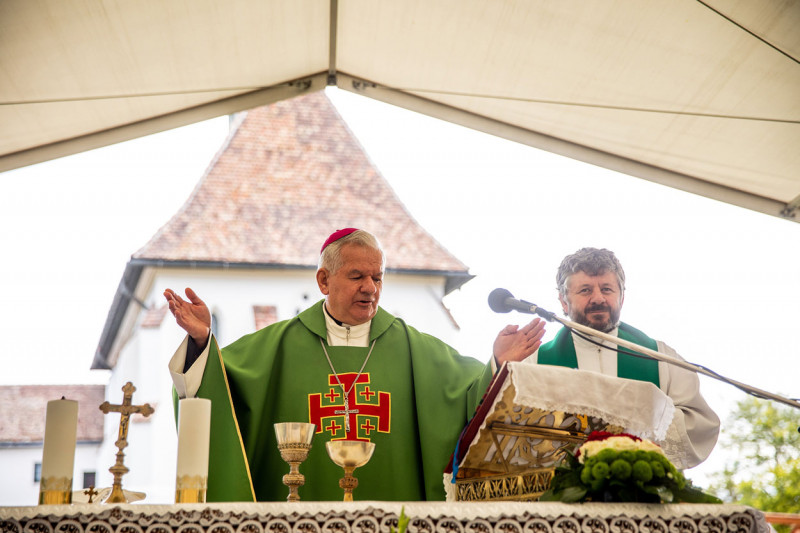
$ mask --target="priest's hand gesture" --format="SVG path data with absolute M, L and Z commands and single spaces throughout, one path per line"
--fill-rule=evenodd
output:
M 545 332 L 544 328 L 545 322 L 538 318 L 536 318 L 529 323 L 521 328 L 517 325 L 508 325 L 499 333 L 494 343 L 493 350 L 493 354 L 498 367 L 505 362 L 517 361 L 521 361 L 536 352 L 541 344 L 541 340 Z
M 205 303 L 201 300 L 191 288 L 186 288 L 185 293 L 188 300 L 187 302 L 171 289 L 166 289 L 163 294 L 167 301 L 169 309 L 175 318 L 178 325 L 186 331 L 193 339 L 198 346 L 202 347 L 206 345 L 210 333 L 211 319 L 211 315 L 209 310 Z

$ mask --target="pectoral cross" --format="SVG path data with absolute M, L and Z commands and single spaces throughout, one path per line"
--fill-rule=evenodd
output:
M 344 410 L 335 410 L 334 413 L 338 415 L 343 414 L 345 415 L 345 432 L 346 434 L 350 432 L 350 414 L 358 414 L 360 410 L 356 409 L 351 410 L 349 407 L 349 403 L 348 392 L 344 391 L 344 387 L 342 387 L 344 394 Z M 351 389 L 352 392 L 352 386 Z
M 124 458 L 124 448 L 128 446 L 127 437 L 129 419 L 130 415 L 137 413 L 141 414 L 146 417 L 153 413 L 154 409 L 148 404 L 138 406 L 132 405 L 132 397 L 133 393 L 136 389 L 130 381 L 121 388 L 124 393 L 122 405 L 115 405 L 111 404 L 107 401 L 103 402 L 99 407 L 104 414 L 111 412 L 117 412 L 121 414 L 118 438 L 115 444 L 118 448 L 118 452 L 116 455 L 116 463 L 109 470 L 114 476 L 114 481 L 111 493 L 104 503 L 128 503 L 127 499 L 124 495 L 121 482 L 122 476 L 130 470 L 124 466 L 123 460 Z

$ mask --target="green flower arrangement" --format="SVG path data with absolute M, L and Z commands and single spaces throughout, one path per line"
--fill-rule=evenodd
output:
M 694 503 L 722 503 L 719 499 L 703 492 L 692 484 L 667 458 L 659 446 L 652 442 L 632 435 L 603 432 L 593 432 L 574 454 L 567 453 L 561 466 L 557 467 L 549 489 L 540 497 L 539 501 L 671 503 L 685 502 Z

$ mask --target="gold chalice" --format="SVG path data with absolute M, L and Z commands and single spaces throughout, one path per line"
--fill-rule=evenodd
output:
M 326 446 L 328 454 L 333 461 L 335 463 L 344 469 L 345 476 L 339 480 L 339 485 L 344 491 L 344 497 L 343 501 L 353 501 L 352 491 L 358 486 L 358 480 L 352 475 L 355 468 L 362 466 L 369 461 L 374 451 L 375 443 L 365 441 L 339 440 L 326 442 Z
M 290 465 L 290 471 L 282 477 L 282 481 L 290 490 L 287 501 L 292 502 L 299 501 L 298 488 L 304 484 L 305 480 L 304 475 L 299 472 L 299 465 L 307 458 L 315 431 L 315 425 L 307 423 L 278 423 L 274 425 L 278 446 L 282 459 Z

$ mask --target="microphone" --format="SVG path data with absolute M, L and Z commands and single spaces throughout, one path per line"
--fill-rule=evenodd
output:
M 514 298 L 511 292 L 502 288 L 497 288 L 490 293 L 488 299 L 488 303 L 491 309 L 498 313 L 507 313 L 514 310 L 524 313 L 535 314 L 535 304 Z
M 488 299 L 488 303 L 491 309 L 498 313 L 507 313 L 513 310 L 523 313 L 532 314 L 536 314 L 552 322 L 555 317 L 554 313 L 549 312 L 530 302 L 514 298 L 510 291 L 502 288 L 497 288 L 490 293 Z

